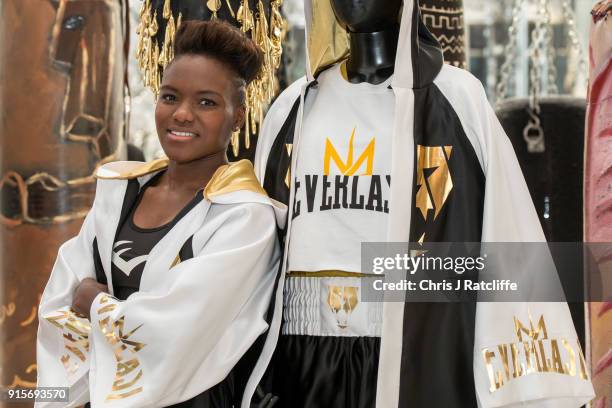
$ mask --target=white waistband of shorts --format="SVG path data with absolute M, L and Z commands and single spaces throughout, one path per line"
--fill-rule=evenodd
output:
M 283 315 L 284 321 L 281 333 L 287 335 L 336 336 L 346 337 L 363 336 L 380 337 L 382 329 L 382 302 L 363 302 L 361 298 L 361 277 L 327 276 L 318 275 L 308 276 L 287 274 L 284 289 L 284 302 Z

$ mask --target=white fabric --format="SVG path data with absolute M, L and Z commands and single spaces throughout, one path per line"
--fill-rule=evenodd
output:
M 332 336 L 338 337 L 361 336 L 380 337 L 382 325 L 382 302 L 363 302 L 361 292 L 365 279 L 361 277 L 313 277 L 305 276 L 293 277 L 289 274 L 284 287 L 283 313 L 284 319 L 281 334 L 288 335 Z
M 277 243 L 275 213 L 272 202 L 265 196 L 240 191 L 203 200 L 184 216 L 152 250 L 142 276 L 140 290 L 122 302 L 101 292 L 91 306 L 91 330 L 88 337 L 89 347 L 85 363 L 71 355 L 70 361 L 80 361 L 79 367 L 74 374 L 68 376 L 59 358 L 70 354 L 65 347 L 61 330 L 45 318 L 57 315 L 57 310 L 71 305 L 74 289 L 83 278 L 96 276 L 93 265 L 92 242 L 96 236 L 109 287 L 112 291 L 110 264 L 112 244 L 127 184 L 126 180 L 98 180 L 95 202 L 78 236 L 62 245 L 39 307 L 39 326 L 37 348 L 38 386 L 71 386 L 71 400 L 69 404 L 36 403 L 36 407 L 55 406 L 78 406 L 90 399 L 92 406 L 125 407 L 164 407 L 192 398 L 224 379 L 239 359 L 267 327 L 265 319 L 278 266 L 279 251 Z M 192 234 L 194 257 L 171 267 L 181 247 Z
M 318 87 L 309 94 L 312 104 L 304 119 L 300 148 L 295 171 L 291 178 L 291 188 L 295 191 L 288 258 L 290 271 L 340 270 L 361 273 L 361 242 L 381 242 L 386 241 L 390 176 L 391 139 L 394 103 L 393 91 L 388 88 L 391 79 L 377 85 L 365 83 L 351 84 L 341 76 L 340 63 L 320 74 Z

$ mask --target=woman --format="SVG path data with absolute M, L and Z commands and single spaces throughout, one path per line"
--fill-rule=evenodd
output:
M 279 257 L 274 209 L 282 213 L 261 189 L 249 161 L 228 164 L 226 152 L 231 133 L 242 126 L 245 114 L 245 86 L 257 76 L 263 59 L 255 44 L 229 25 L 221 22 L 184 22 L 177 31 L 174 60 L 164 72 L 155 114 L 158 136 L 168 158 L 149 162 L 112 162 L 97 169 L 97 196 L 78 236 L 63 244 L 40 303 L 37 351 L 38 386 L 69 387 L 69 401 L 61 406 L 76 406 L 91 400 L 91 406 L 126 407 L 165 407 L 180 403 L 180 407 L 230 407 L 240 392 L 230 371 L 266 328 L 265 315 L 270 299 Z

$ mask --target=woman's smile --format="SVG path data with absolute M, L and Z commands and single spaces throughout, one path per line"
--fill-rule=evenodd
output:
M 199 134 L 191 131 L 185 131 L 173 129 L 167 129 L 166 135 L 169 140 L 180 142 L 190 141 L 197 137 L 199 137 Z

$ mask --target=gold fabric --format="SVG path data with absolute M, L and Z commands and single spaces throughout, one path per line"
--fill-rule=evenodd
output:
M 252 164 L 249 160 L 242 160 L 220 166 L 215 172 L 210 180 L 204 188 L 204 195 L 207 199 L 213 196 L 225 194 L 236 191 L 245 190 L 255 192 L 267 196 L 266 192 L 261 186 L 255 174 Z M 116 179 L 121 180 L 137 178 L 163 169 L 168 167 L 169 163 L 169 158 L 162 158 L 145 163 L 141 166 L 130 171 L 120 172 L 113 176 L 95 176 L 101 179 Z
M 131 179 L 143 176 L 168 167 L 169 159 L 167 158 L 161 158 L 149 162 L 143 163 L 142 166 L 134 170 L 119 173 L 115 176 L 103 176 L 97 175 L 94 177 L 101 179 Z
M 307 43 L 310 72 L 314 75 L 339 61 L 348 57 L 349 51 L 349 38 L 346 31 L 337 20 L 334 13 L 329 0 L 312 0 L 312 24 L 308 31 Z
M 322 270 L 320 271 L 292 271 L 287 273 L 287 278 L 298 277 L 328 278 L 339 277 L 368 277 L 379 276 L 383 278 L 384 274 L 371 274 L 367 273 L 353 272 L 337 270 Z
M 267 196 L 267 194 L 260 184 L 256 176 L 251 162 L 247 160 L 242 160 L 225 165 L 218 168 L 204 189 L 204 196 L 208 199 L 211 197 L 241 190 L 251 191 L 257 193 Z

